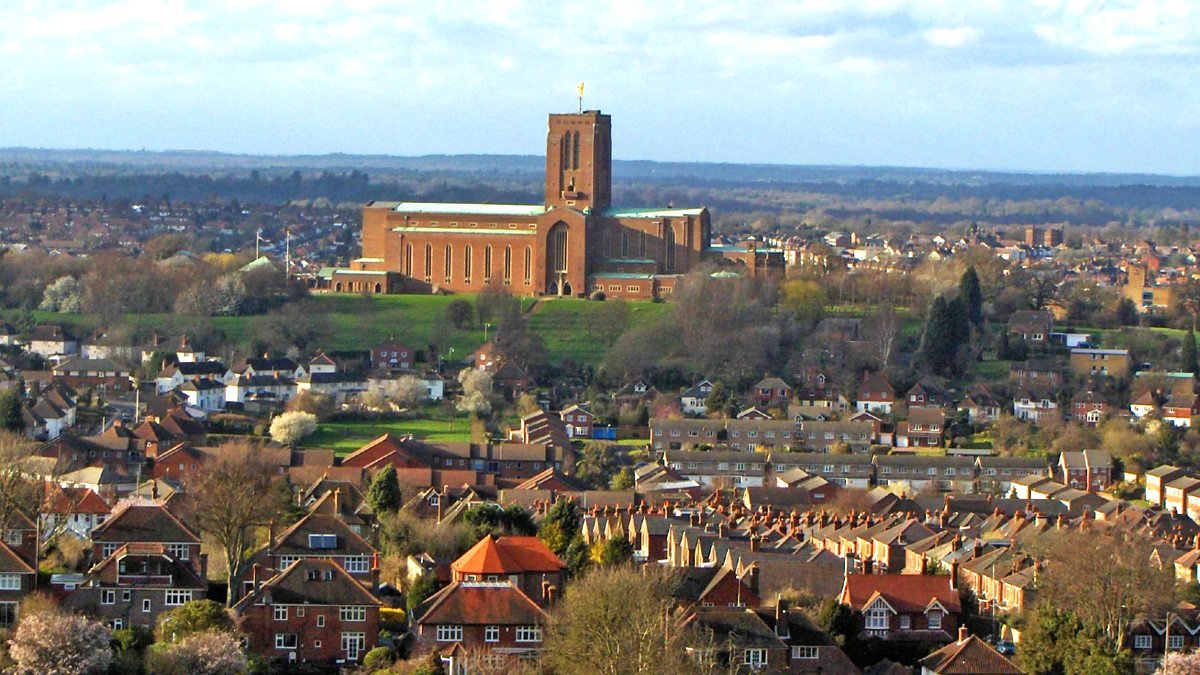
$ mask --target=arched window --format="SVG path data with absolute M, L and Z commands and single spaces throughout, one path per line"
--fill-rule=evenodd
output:
M 490 244 L 485 247 L 484 264 L 484 284 L 489 283 L 491 279 L 492 265 L 492 248 Z
M 411 243 L 408 243 L 405 249 L 404 270 L 405 276 L 411 277 L 413 270 L 413 247 Z
M 452 245 L 448 243 L 445 247 L 444 272 L 444 277 L 445 283 L 449 284 L 451 282 L 452 274 Z
M 573 152 L 572 169 L 576 170 L 579 169 L 580 141 L 580 136 L 577 130 L 573 135 Z
M 506 246 L 505 248 L 503 262 L 503 280 L 505 284 L 511 284 L 512 252 L 511 246 Z
M 378 294 L 382 292 L 382 287 L 380 283 L 376 283 L 374 286 L 374 291 L 377 295 Z
M 428 242 L 425 246 L 424 265 L 424 276 L 426 282 L 431 282 L 432 278 L 432 245 Z
M 568 230 L 565 224 L 559 222 L 551 230 L 548 237 L 549 248 L 548 253 L 551 271 L 556 273 L 561 272 L 566 272 L 568 263 L 568 250 L 567 246 L 568 234 Z
M 628 231 L 623 229 L 621 233 L 621 258 L 629 258 L 629 236 Z
M 473 252 L 472 247 L 469 243 L 465 248 L 464 253 L 464 278 L 466 283 L 470 283 L 472 276 L 472 254 Z
M 530 285 L 532 278 L 532 246 L 527 246 L 525 250 L 524 263 L 524 281 L 525 285 Z
M 645 230 L 641 230 L 640 233 L 639 252 L 639 256 L 641 259 L 645 259 L 647 254 L 647 234 Z
M 335 285 L 335 292 L 339 293 L 343 291 L 343 286 L 342 282 L 337 282 Z
M 676 259 L 676 246 L 675 233 L 672 225 L 668 224 L 665 231 L 665 270 L 672 273 L 675 269 Z
M 570 169 L 570 165 L 571 157 L 570 153 L 571 137 L 571 133 L 568 132 L 564 134 L 561 146 L 561 153 L 562 157 L 561 166 L 564 171 Z

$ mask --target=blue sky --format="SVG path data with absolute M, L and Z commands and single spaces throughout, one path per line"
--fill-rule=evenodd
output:
M 605 3 L 498 0 L 391 1 L 373 0 L 187 0 L 105 1 L 13 0 L 0 6 L 0 146 L 183 149 L 289 154 L 338 152 L 412 155 L 434 153 L 543 153 L 546 113 L 575 109 L 574 84 L 587 81 L 586 106 L 613 114 L 615 156 L 621 159 L 920 166 L 954 168 L 1200 173 L 1200 2 L 1177 0 L 1135 2 L 951 0 L 947 1 L 835 0 L 776 2 L 621 0 Z

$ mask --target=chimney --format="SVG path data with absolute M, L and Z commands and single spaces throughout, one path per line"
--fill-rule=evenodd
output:
M 553 605 L 556 601 L 558 593 L 557 587 L 553 585 L 550 585 L 546 592 L 547 598 L 547 605 Z
M 254 563 L 251 567 L 251 579 L 252 583 L 251 590 L 252 592 L 257 590 L 259 586 L 258 573 L 258 564 Z
M 201 578 L 207 578 L 207 574 L 208 554 L 203 552 L 199 557 L 200 563 L 200 574 Z
M 968 634 L 968 630 L 966 626 L 960 626 L 958 630 L 958 644 L 961 644 L 967 640 L 969 636 Z
M 758 552 L 760 548 L 760 537 L 756 534 L 752 533 L 749 538 L 750 552 Z
M 951 562 L 950 573 L 950 584 L 951 590 L 957 590 L 958 588 L 957 580 L 959 573 L 959 562 L 955 560 Z
M 339 507 L 340 503 L 340 488 L 335 488 L 333 495 L 333 506 L 334 516 L 340 516 L 340 511 Z
M 268 525 L 268 548 L 272 548 L 275 539 L 274 534 L 275 534 L 274 527 L 274 520 L 269 518 Z
M 552 586 L 549 582 L 543 579 L 541 583 L 541 591 L 542 601 L 543 605 L 548 605 L 550 601 L 550 590 Z

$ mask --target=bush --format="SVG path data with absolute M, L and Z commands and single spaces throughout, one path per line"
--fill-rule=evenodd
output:
M 394 658 L 391 651 L 385 647 L 376 647 L 368 652 L 363 659 L 362 666 L 362 670 L 367 673 L 372 673 L 389 669 L 394 663 Z
M 402 608 L 382 608 L 380 611 L 380 618 L 381 622 L 392 623 L 405 623 L 407 620 L 407 612 Z
M 51 673 L 63 675 L 85 675 L 93 673 L 105 673 L 112 660 L 109 631 L 101 625 L 81 616 L 72 614 L 38 614 L 22 618 L 9 647 L 9 654 L 17 664 L 14 672 L 20 675 L 41 675 Z
M 270 434 L 272 439 L 281 445 L 292 446 L 316 431 L 317 427 L 317 417 L 311 413 L 298 411 L 289 411 L 275 417 L 270 426 Z
M 603 291 L 595 291 L 590 294 L 589 298 L 594 301 L 606 301 L 606 296 Z
M 248 663 L 236 638 L 231 633 L 210 631 L 192 634 L 177 643 L 161 643 L 152 648 L 147 656 L 147 670 L 158 675 L 239 675 L 247 671 Z

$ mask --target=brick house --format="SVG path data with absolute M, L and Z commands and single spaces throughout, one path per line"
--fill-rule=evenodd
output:
M 475 545 L 451 564 L 451 579 L 458 582 L 505 582 L 521 590 L 523 594 L 544 604 L 549 604 L 551 594 L 561 592 L 564 584 L 566 565 L 536 536 L 507 536 L 494 539 L 489 535 L 484 537 Z
M 465 672 L 467 659 L 479 655 L 498 660 L 535 657 L 542 646 L 542 630 L 547 618 L 547 612 L 517 586 L 505 581 L 455 581 L 430 597 L 414 611 L 415 618 L 413 635 L 415 639 L 414 654 L 439 653 L 449 672 Z
M 786 408 L 791 399 L 792 393 L 792 387 L 778 377 L 769 376 L 764 378 L 754 385 L 752 399 L 756 404 L 766 407 L 781 407 Z
M 983 384 L 978 384 L 970 389 L 958 405 L 958 411 L 967 413 L 969 421 L 974 424 L 992 423 L 999 419 L 1001 410 L 1000 402 L 992 392 Z
M 891 414 L 895 400 L 895 391 L 884 375 L 877 373 L 866 373 L 858 391 L 856 406 L 858 412 L 871 412 L 886 415 Z
M 1026 310 L 1014 312 L 1009 319 L 1007 326 L 1008 333 L 1029 342 L 1038 343 L 1046 343 L 1049 339 L 1049 334 L 1053 330 L 1054 322 L 1053 314 L 1046 310 Z
M 298 662 L 355 663 L 378 644 L 381 603 L 358 581 L 346 573 L 342 565 L 328 558 L 306 557 L 296 561 L 264 583 L 258 579 L 259 567 L 252 566 L 251 591 L 234 605 L 235 623 L 247 639 L 250 650 L 267 658 L 293 663 Z
M 1092 390 L 1078 392 L 1073 398 L 1071 414 L 1073 420 L 1090 426 L 1096 426 L 1109 411 L 1109 405 L 1106 399 L 1100 394 Z
M 1163 465 L 1145 472 L 1145 498 L 1153 507 L 1162 508 L 1164 500 L 1164 489 L 1165 485 L 1188 474 L 1184 469 L 1170 465 Z
M 1162 406 L 1163 419 L 1177 427 L 1190 428 L 1194 417 L 1200 416 L 1200 397 L 1192 393 L 1180 392 L 1171 394 L 1169 399 Z
M 945 430 L 945 413 L 943 409 L 936 407 L 910 407 L 907 419 L 897 424 L 895 435 L 897 447 L 940 447 Z
M 92 562 L 97 564 L 106 560 L 125 544 L 161 544 L 172 559 L 185 563 L 199 576 L 205 576 L 206 558 L 200 551 L 201 539 L 193 531 L 163 505 L 158 503 L 128 503 L 118 507 L 112 515 L 92 531 Z
M 12 537 L 5 536 L 4 541 L 0 541 L 0 628 L 10 628 L 15 626 L 19 618 L 18 613 L 19 603 L 25 596 L 33 591 L 36 578 L 36 571 L 30 562 L 20 555 L 7 542 L 23 539 L 22 531 L 18 530 L 10 530 Z
M 572 438 L 591 438 L 595 417 L 591 412 L 578 405 L 572 405 L 560 412 L 561 419 L 565 426 L 568 436 Z
M 909 409 L 926 407 L 939 408 L 943 407 L 949 403 L 945 391 L 931 382 L 922 379 L 910 389 L 906 395 L 906 403 Z
M 199 571 L 192 566 L 190 557 L 180 557 L 189 549 L 161 543 L 131 542 L 123 544 L 109 556 L 91 568 L 82 581 L 63 601 L 66 607 L 82 611 L 114 629 L 128 628 L 136 626 L 150 628 L 154 626 L 160 613 L 171 610 L 193 600 L 203 599 L 207 595 L 208 583 L 203 576 L 203 564 Z
M 961 621 L 962 609 L 958 589 L 953 575 L 887 574 L 848 574 L 838 601 L 852 610 L 858 627 L 864 636 L 877 637 L 888 640 L 918 640 L 948 643 L 956 633 Z
M 1106 450 L 1086 450 L 1082 451 L 1068 451 L 1061 453 L 1056 470 L 1056 477 L 1067 486 L 1091 492 L 1105 491 L 1111 486 L 1113 465 L 1111 457 Z

